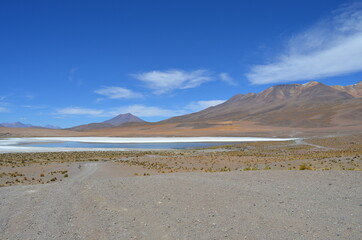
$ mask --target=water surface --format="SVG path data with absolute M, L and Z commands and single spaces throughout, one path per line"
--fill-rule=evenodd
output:
M 36 147 L 59 148 L 109 148 L 144 149 L 183 149 L 202 148 L 215 146 L 235 144 L 239 142 L 181 142 L 177 143 L 173 142 L 167 143 L 96 143 L 74 142 L 58 142 L 54 143 L 37 143 L 22 145 L 29 147 Z
M 161 137 L 125 138 L 122 137 L 38 137 L 34 138 L 14 138 L 0 139 L 0 152 L 25 152 L 50 151 L 70 151 L 75 150 L 77 151 L 84 150 L 88 151 L 93 150 L 116 150 L 139 149 L 186 149 L 210 147 L 215 146 L 235 144 L 245 142 L 268 141 L 282 141 L 297 140 L 294 138 L 266 138 L 244 137 Z

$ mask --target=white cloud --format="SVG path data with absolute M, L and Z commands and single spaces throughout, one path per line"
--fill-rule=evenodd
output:
M 79 86 L 83 84 L 83 81 L 75 76 L 78 74 L 76 74 L 79 69 L 78 67 L 73 67 L 75 68 L 70 69 L 68 73 L 68 81 L 74 83 Z
M 174 110 L 161 108 L 153 106 L 137 105 L 139 104 L 136 105 L 126 106 L 113 109 L 110 113 L 112 115 L 117 115 L 123 113 L 130 113 L 136 116 L 141 117 L 168 117 L 180 115 L 188 113 L 184 110 Z
M 208 100 L 204 101 L 198 101 L 192 102 L 185 107 L 187 109 L 193 111 L 199 111 L 205 109 L 209 107 L 218 105 L 226 101 L 227 100 Z
M 97 117 L 104 115 L 104 110 L 99 110 L 86 108 L 76 107 L 66 107 L 68 108 L 57 109 L 54 115 L 85 115 Z
M 201 69 L 199 70 L 189 72 L 181 70 L 154 71 L 137 74 L 133 74 L 132 76 L 137 79 L 146 83 L 147 87 L 153 90 L 154 94 L 161 94 L 170 92 L 176 89 L 184 89 L 193 88 L 198 86 L 206 82 L 213 80 L 215 78 L 206 70 Z
M 103 88 L 96 90 L 95 93 L 106 96 L 109 98 L 114 99 L 121 99 L 138 98 L 142 97 L 142 94 L 134 92 L 133 91 L 126 88 L 116 87 L 103 87 Z
M 188 113 L 187 111 L 182 109 L 180 110 L 174 110 L 162 108 L 154 106 L 147 106 L 139 104 L 135 104 L 137 105 L 124 106 L 108 109 L 103 110 L 77 107 L 69 107 L 56 110 L 52 115 L 65 116 L 75 116 L 84 115 L 90 117 L 112 117 L 121 114 L 130 113 L 136 116 L 141 117 L 169 117 Z
M 95 103 L 100 103 L 104 101 L 104 98 L 97 98 L 95 101 Z
M 75 67 L 71 69 L 70 70 L 68 74 L 68 79 L 71 83 L 74 79 L 74 74 L 78 71 L 78 67 Z
M 284 53 L 280 55 L 277 61 L 268 64 L 253 66 L 250 72 L 246 75 L 250 82 L 254 84 L 262 84 L 303 80 L 312 80 L 362 71 L 362 3 L 351 4 L 333 12 L 333 16 L 327 19 L 320 21 L 309 29 L 297 35 L 289 40 L 288 45 Z
M 237 82 L 227 73 L 220 73 L 219 76 L 220 79 L 224 82 L 230 85 L 235 86 L 237 85 Z
M 24 98 L 31 100 L 35 99 L 37 96 L 35 94 L 29 93 L 23 96 L 26 97 Z
M 60 117 L 79 116 L 82 115 L 90 117 L 113 117 L 120 114 L 130 113 L 136 116 L 141 117 L 172 117 L 187 114 L 192 112 L 199 111 L 203 109 L 223 103 L 226 100 L 208 100 L 206 101 L 198 101 L 192 102 L 185 106 L 178 109 L 171 109 L 163 108 L 155 106 L 149 106 L 138 104 L 127 106 L 122 106 L 115 108 L 103 109 L 105 110 L 76 107 L 69 107 L 55 110 L 57 111 L 52 115 L 56 115 Z
M 35 109 L 33 110 L 38 109 L 44 109 L 48 107 L 49 106 L 43 105 L 22 105 L 21 107 L 29 109 Z
M 4 107 L 0 107 L 0 112 L 9 112 L 9 109 Z

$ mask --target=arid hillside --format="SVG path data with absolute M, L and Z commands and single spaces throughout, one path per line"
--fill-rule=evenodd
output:
M 212 121 L 251 121 L 261 125 L 281 127 L 304 128 L 337 127 L 354 126 L 358 126 L 362 125 L 362 82 L 354 85 L 342 87 L 340 86 L 328 86 L 314 81 L 304 84 L 291 84 L 279 85 L 271 87 L 258 94 L 253 93 L 236 95 L 224 103 L 204 110 L 199 112 L 182 116 L 171 118 L 162 122 L 169 123 L 176 123 Z

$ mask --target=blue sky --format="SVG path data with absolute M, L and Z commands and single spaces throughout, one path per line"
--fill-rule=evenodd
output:
M 5 0 L 0 2 L 0 81 L 0 122 L 20 121 L 37 125 L 51 124 L 68 127 L 86 123 L 103 121 L 121 113 L 130 112 L 148 121 L 157 121 L 176 115 L 190 113 L 221 102 L 238 93 L 259 92 L 272 85 L 283 83 L 302 83 L 312 80 L 334 85 L 348 85 L 362 81 L 362 3 L 358 1 L 319 0 L 315 1 L 273 1 L 265 0 L 243 1 L 233 0 L 223 1 L 203 0 L 161 1 L 135 0 L 131 1 L 87 0 L 43 0 Z

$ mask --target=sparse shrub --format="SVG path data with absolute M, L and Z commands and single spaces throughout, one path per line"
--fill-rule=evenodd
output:
M 299 166 L 299 170 L 312 170 L 312 167 L 304 163 Z

